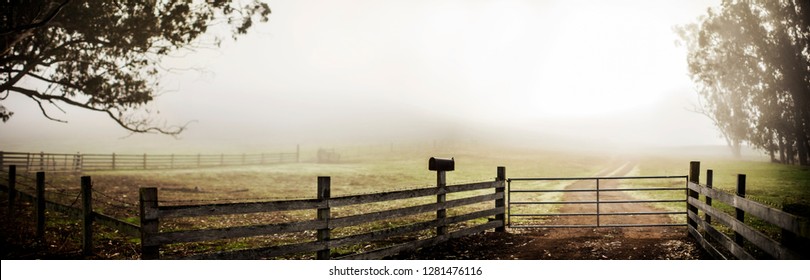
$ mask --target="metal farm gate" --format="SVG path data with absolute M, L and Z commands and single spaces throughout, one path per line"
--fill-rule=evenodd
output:
M 608 227 L 649 227 L 686 226 L 687 176 L 632 176 L 630 177 L 583 177 L 561 178 L 511 178 L 507 180 L 508 192 L 508 226 L 512 228 L 585 228 Z

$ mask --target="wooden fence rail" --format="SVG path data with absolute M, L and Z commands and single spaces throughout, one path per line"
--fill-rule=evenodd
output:
M 211 155 L 197 154 L 193 155 L 185 154 L 115 154 L 67 154 L 14 152 L 0 151 L 0 168 L 6 169 L 14 164 L 20 171 L 31 172 L 43 171 L 58 172 L 98 171 L 107 170 L 136 170 L 161 169 L 197 168 L 223 166 L 258 165 L 281 163 L 300 162 L 300 147 L 293 152 L 268 153 L 256 154 L 223 154 Z
M 81 200 L 80 206 L 70 205 L 48 200 L 46 197 L 45 172 L 36 172 L 36 193 L 32 195 L 16 189 L 17 178 L 16 165 L 8 167 L 7 184 L 0 184 L 0 190 L 8 194 L 8 215 L 14 219 L 18 201 L 35 203 L 36 235 L 36 239 L 41 241 L 45 240 L 46 210 L 62 213 L 70 218 L 82 220 L 82 251 L 85 256 L 93 255 L 93 224 L 99 224 L 116 230 L 125 235 L 133 237 L 140 237 L 140 226 L 97 212 L 93 208 L 91 176 L 81 176 L 81 191 L 78 196 Z
M 745 247 L 744 239 L 771 257 L 777 259 L 796 259 L 807 258 L 786 245 L 769 237 L 765 234 L 745 223 L 746 214 L 754 216 L 781 229 L 785 232 L 806 239 L 810 238 L 810 223 L 807 218 L 796 216 L 745 198 L 745 174 L 738 175 L 737 195 L 729 194 L 712 188 L 711 183 L 714 171 L 708 169 L 707 176 L 707 185 L 699 185 L 700 162 L 692 162 L 690 168 L 690 179 L 688 183 L 689 196 L 687 201 L 688 205 L 689 232 L 708 252 L 718 258 L 725 259 L 732 257 L 739 259 L 755 259 L 754 255 Z M 735 217 L 714 207 L 712 202 L 720 202 L 735 208 Z M 734 231 L 734 238 L 727 236 L 715 228 L 712 222 L 718 222 Z M 706 202 L 699 201 L 699 195 L 705 196 Z M 702 219 L 698 214 L 698 210 L 706 213 Z
M 422 231 L 441 228 L 477 219 L 488 218 L 486 222 L 469 226 L 465 224 L 457 226 L 455 231 L 447 232 L 437 231 L 435 236 L 362 253 L 338 257 L 344 259 L 377 259 L 435 244 L 454 238 L 490 230 L 504 231 L 505 168 L 499 167 L 496 181 L 445 186 L 439 183 L 437 187 L 337 197 L 330 197 L 331 177 L 318 177 L 317 199 L 198 205 L 160 206 L 157 188 L 140 188 L 140 226 L 92 210 L 92 182 L 89 176 L 81 177 L 81 207 L 45 200 L 45 172 L 37 172 L 37 196 L 18 191 L 15 187 L 17 181 L 16 166 L 11 165 L 8 171 L 8 184 L 0 185 L 0 189 L 8 193 L 10 216 L 19 200 L 37 203 L 37 238 L 44 238 L 45 210 L 57 211 L 82 221 L 82 252 L 87 255 L 92 255 L 93 223 L 113 228 L 126 235 L 141 238 L 141 259 L 159 259 L 161 246 L 171 244 L 208 241 L 308 231 L 317 231 L 317 240 L 300 243 L 231 251 L 205 253 L 187 257 L 193 259 L 246 259 L 269 258 L 301 253 L 315 253 L 318 259 L 332 259 L 331 250 L 339 247 L 388 239 Z M 312 210 L 317 212 L 317 219 L 283 223 L 228 227 L 224 228 L 185 230 L 165 232 L 160 230 L 160 222 L 164 219 L 289 211 Z M 424 213 L 434 212 L 488 201 L 495 202 L 484 209 L 464 210 L 453 216 L 438 217 L 432 220 L 423 221 L 335 238 L 330 235 L 333 230 Z M 451 193 L 462 193 L 466 195 L 459 198 L 409 206 L 339 217 L 331 215 L 331 208 L 393 201 L 443 196 Z M 481 193 L 492 189 L 494 193 Z
M 480 232 L 490 229 L 503 229 L 505 224 L 503 203 L 505 180 L 505 168 L 499 167 L 496 181 L 439 187 L 339 197 L 330 197 L 330 177 L 318 177 L 317 199 L 261 202 L 176 206 L 160 206 L 157 188 L 141 188 L 142 255 L 144 259 L 160 258 L 160 247 L 169 244 L 209 241 L 235 238 L 310 231 L 317 231 L 317 240 L 300 243 L 195 255 L 188 257 L 194 259 L 240 259 L 269 258 L 301 253 L 316 253 L 317 259 L 331 259 L 330 249 L 367 242 L 372 242 L 481 218 L 494 217 L 482 224 L 464 227 L 456 231 L 444 234 L 438 230 L 436 236 L 363 253 L 338 257 L 342 259 L 377 259 L 441 242 L 448 239 Z M 162 219 L 287 211 L 293 210 L 312 210 L 317 212 L 317 219 L 283 223 L 163 232 L 159 228 Z M 332 239 L 330 232 L 336 229 L 357 226 L 374 222 L 480 203 L 488 201 L 496 202 L 486 209 L 470 211 L 449 217 L 444 217 Z M 331 208 L 424 197 L 432 197 L 461 192 L 475 192 L 466 197 L 432 203 L 408 206 L 340 217 L 331 216 Z M 495 190 L 489 194 L 480 194 L 480 190 Z

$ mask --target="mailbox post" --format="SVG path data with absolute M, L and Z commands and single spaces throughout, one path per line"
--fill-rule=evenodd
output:
M 444 204 L 446 201 L 446 171 L 454 171 L 454 158 L 447 159 L 431 157 L 429 160 L 429 170 L 437 172 L 437 186 L 438 190 L 437 195 L 437 204 L 439 204 L 439 208 L 436 213 L 437 220 L 439 224 L 436 229 L 437 235 L 441 236 L 447 234 L 447 226 L 445 222 L 446 216 L 446 210 Z

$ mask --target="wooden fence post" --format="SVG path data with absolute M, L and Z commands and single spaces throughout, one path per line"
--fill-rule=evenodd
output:
M 45 156 L 44 151 L 41 151 L 39 157 L 39 171 L 45 171 L 46 166 L 45 163 Z M 30 172 L 30 170 L 27 171 Z
M 745 194 L 746 176 L 745 174 L 738 174 L 737 179 L 737 196 L 745 198 Z M 745 224 L 745 213 L 743 209 L 735 208 L 736 219 L 741 222 Z M 735 243 L 742 246 L 744 241 L 744 237 L 735 231 L 734 238 Z
M 171 154 L 170 159 L 170 169 L 174 169 L 174 164 L 175 158 L 174 154 Z
M 4 152 L 2 151 L 0 151 L 0 169 L 1 171 L 4 167 Z
M 115 170 L 116 168 L 116 154 L 114 153 L 112 153 L 112 170 Z
M 699 184 L 700 162 L 698 161 L 690 161 L 689 177 L 689 181 L 695 184 Z M 696 191 L 687 188 L 687 193 L 688 197 L 692 197 L 693 198 L 698 199 L 699 195 Z M 695 214 L 696 216 L 698 213 L 697 207 L 687 203 L 687 211 Z M 696 229 L 697 229 L 697 223 L 698 222 L 687 216 L 687 221 L 688 225 Z
M 83 225 L 82 230 L 82 252 L 84 256 L 89 256 L 93 254 L 92 241 L 93 234 L 92 231 L 93 218 L 92 205 L 92 184 L 90 176 L 81 176 L 82 216 L 82 221 Z
M 141 188 L 139 192 L 141 235 L 141 259 L 159 259 L 159 245 L 156 246 L 152 244 L 152 237 L 159 232 L 158 201 L 158 195 L 157 188 L 152 187 L 148 188 Z
M 146 170 L 147 168 L 147 155 L 145 152 L 143 155 L 143 169 Z
M 789 230 L 783 228 L 781 231 L 781 237 L 780 244 L 786 247 L 790 248 L 794 248 L 796 252 L 801 252 L 800 254 L 803 258 L 807 259 L 810 255 L 810 239 L 801 237 Z M 782 206 L 782 211 L 787 213 L 796 214 L 797 212 L 801 213 L 803 207 L 799 204 L 787 203 Z
M 45 191 L 45 172 L 37 172 L 36 175 L 36 239 L 40 242 L 44 242 L 45 230 L 45 208 L 46 204 Z
M 74 157 L 74 172 L 81 172 L 83 168 L 83 163 L 82 156 L 78 151 Z
M 9 166 L 8 189 L 8 216 L 11 218 L 15 217 L 15 210 L 14 206 L 16 199 L 16 165 Z
M 710 189 L 712 188 L 713 182 L 713 170 L 709 169 L 707 171 L 706 183 L 706 187 Z M 705 215 L 705 220 L 707 224 L 711 224 L 712 219 L 709 213 L 704 213 Z M 706 203 L 708 206 L 712 206 L 712 199 L 710 196 L 706 195 L 705 197 Z
M 443 204 L 446 203 L 446 171 L 440 169 L 437 173 L 437 185 L 438 191 L 437 198 L 437 202 L 440 206 L 436 213 L 436 218 L 439 223 L 436 229 L 437 233 L 437 236 L 441 236 L 447 234 L 447 227 L 445 223 L 446 216 L 446 210 Z
M 497 185 L 495 191 L 496 193 L 505 194 L 505 188 L 506 172 L 505 167 L 499 166 L 497 169 L 497 176 L 496 183 Z M 504 208 L 504 211 L 495 215 L 495 219 L 501 222 L 500 226 L 495 228 L 495 232 L 505 232 L 506 221 L 505 220 L 506 209 Z M 497 198 L 495 201 L 495 208 L 504 207 L 505 207 L 505 197 L 503 198 Z
M 317 199 L 320 201 L 326 201 L 326 205 L 325 208 L 317 208 L 317 220 L 326 221 L 326 227 L 317 230 L 317 240 L 320 242 L 328 242 L 330 239 L 330 235 L 331 231 L 329 227 L 330 211 L 329 200 L 331 196 L 331 178 L 327 176 L 319 176 L 317 183 Z M 327 245 L 326 249 L 318 251 L 316 258 L 320 260 L 326 260 L 330 259 L 330 249 Z

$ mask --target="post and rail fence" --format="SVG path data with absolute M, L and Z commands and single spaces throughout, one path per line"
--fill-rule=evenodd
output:
M 82 221 L 82 253 L 92 255 L 93 223 L 116 229 L 125 236 L 140 237 L 142 259 L 161 259 L 161 247 L 172 244 L 211 241 L 299 232 L 316 232 L 316 240 L 267 247 L 204 253 L 186 257 L 197 259 L 247 259 L 280 257 L 293 254 L 314 253 L 316 259 L 377 259 L 435 244 L 454 238 L 489 230 L 504 231 L 508 221 L 505 168 L 499 167 L 495 181 L 443 186 L 444 175 L 437 173 L 437 186 L 425 188 L 337 197 L 331 197 L 331 177 L 317 177 L 316 199 L 193 205 L 160 205 L 157 188 L 140 188 L 139 224 L 133 224 L 92 209 L 92 179 L 88 176 L 82 177 L 79 196 L 72 205 L 46 200 L 45 195 L 45 172 L 36 172 L 35 195 L 17 189 L 17 166 L 10 166 L 1 173 L 7 174 L 7 179 L 0 183 L 0 189 L 8 194 L 8 214 L 13 215 L 21 200 L 35 204 L 37 240 L 45 238 L 45 210 L 57 211 Z M 807 258 L 806 252 L 797 252 L 794 247 L 786 243 L 786 237 L 810 240 L 810 223 L 807 218 L 794 215 L 745 198 L 746 175 L 738 174 L 737 195 L 729 194 L 712 187 L 713 171 L 707 170 L 706 186 L 699 183 L 700 163 L 691 161 L 686 193 L 687 231 L 709 254 L 720 259 L 748 259 L 763 258 L 784 259 L 798 259 Z M 160 229 L 162 221 L 175 218 L 282 212 L 283 211 L 314 211 L 316 219 L 281 223 L 233 226 L 221 228 L 165 231 Z M 376 222 L 432 212 L 436 213 L 435 218 L 334 238 L 332 231 Z M 434 235 L 371 251 L 346 255 L 334 253 L 335 248 L 385 240 L 423 231 L 433 231 Z M 781 229 L 783 240 L 777 241 L 745 222 L 747 216 L 754 216 Z M 403 206 L 392 209 L 374 210 L 367 204 L 435 197 L 435 202 Z M 334 215 L 333 209 L 348 206 L 360 206 L 370 212 L 341 216 Z M 461 206 L 493 202 L 489 206 L 472 210 L 460 210 Z M 720 202 L 734 208 L 734 216 L 716 207 Z M 449 209 L 458 209 L 453 216 L 447 215 Z M 723 233 L 724 227 L 733 232 L 730 236 Z M 447 199 L 447 194 L 454 194 L 454 199 Z M 471 225 L 463 222 L 474 221 Z
M 17 166 L 18 171 L 29 172 L 45 171 L 50 172 L 70 172 L 93 171 L 120 170 L 180 169 L 247 165 L 258 165 L 301 162 L 300 147 L 299 145 L 294 152 L 287 152 L 252 154 L 119 154 L 115 153 L 109 154 L 65 154 L 40 152 L 36 153 L 0 151 L 0 165 L 4 170 L 13 165 Z
M 12 165 L 2 172 L 8 174 L 4 184 L 0 181 L 0 190 L 8 194 L 8 208 L 7 213 L 11 219 L 16 218 L 16 212 L 20 202 L 28 202 L 35 205 L 34 215 L 36 220 L 35 240 L 45 241 L 46 211 L 53 211 L 61 213 L 71 218 L 81 220 L 82 254 L 86 256 L 93 255 L 93 224 L 99 224 L 116 230 L 120 233 L 132 237 L 139 237 L 141 231 L 140 226 L 102 213 L 93 209 L 92 182 L 90 175 L 81 177 L 80 191 L 73 203 L 69 204 L 48 200 L 46 196 L 46 173 L 42 171 L 36 172 L 35 194 L 30 194 L 17 189 L 18 181 L 17 166 Z M 76 202 L 80 202 L 78 207 Z
M 18 205 L 17 199 L 36 203 L 37 238 L 44 238 L 45 209 L 61 212 L 82 221 L 82 252 L 86 255 L 93 255 L 93 223 L 111 227 L 128 236 L 140 238 L 142 259 L 161 259 L 161 247 L 170 244 L 212 241 L 228 239 L 310 231 L 318 232 L 315 241 L 258 248 L 212 252 L 183 257 L 194 259 L 251 259 L 280 257 L 294 254 L 315 253 L 316 259 L 378 259 L 440 243 L 449 239 L 482 232 L 491 229 L 503 232 L 505 225 L 504 189 L 505 185 L 505 167 L 499 167 L 495 181 L 433 187 L 338 197 L 331 197 L 331 177 L 317 177 L 317 198 L 313 199 L 195 205 L 160 205 L 157 188 L 141 188 L 139 200 L 139 226 L 92 210 L 92 181 L 88 175 L 81 178 L 81 207 L 49 201 L 44 198 L 45 189 L 44 172 L 37 172 L 37 195 L 30 195 L 16 189 L 16 166 L 9 166 L 7 185 L 0 185 L 0 189 L 8 194 L 10 215 Z M 161 222 L 167 219 L 190 217 L 207 217 L 238 214 L 267 213 L 296 210 L 315 211 L 317 219 L 282 223 L 234 226 L 221 228 L 165 231 L 161 230 Z M 426 213 L 450 210 L 457 210 L 455 215 L 419 221 L 404 225 L 387 227 L 333 239 L 331 232 L 337 229 L 346 228 Z M 375 210 L 370 207 L 362 207 L 370 212 L 337 217 L 331 210 L 337 207 L 356 206 L 432 197 L 443 197 L 448 194 L 459 195 L 455 199 L 423 204 L 413 203 L 393 209 Z M 335 248 L 402 237 L 406 235 L 441 228 L 434 236 L 417 238 L 407 242 L 370 251 L 345 255 L 337 255 L 333 252 Z M 470 210 L 459 207 L 478 204 L 478 208 Z M 480 207 L 487 202 L 491 202 L 488 206 Z M 451 224 L 454 231 L 447 230 Z
M 806 217 L 797 216 L 762 204 L 745 197 L 746 179 L 746 174 L 737 174 L 736 194 L 730 194 L 713 188 L 713 170 L 707 170 L 706 185 L 700 185 L 700 162 L 694 161 L 690 163 L 687 201 L 688 231 L 704 249 L 714 257 L 720 259 L 754 259 L 761 258 L 786 259 L 808 259 L 807 252 L 797 252 L 789 240 L 795 238 L 810 240 L 810 223 Z M 782 240 L 778 241 L 752 226 L 750 221 L 745 222 L 749 214 L 782 230 Z M 734 208 L 734 215 L 728 214 L 716 206 L 718 202 L 722 203 Z M 734 232 L 731 237 L 723 233 L 720 225 Z M 700 196 L 704 196 L 704 201 L 700 201 Z M 756 254 L 755 250 L 765 254 Z M 703 218 L 698 214 L 704 212 Z

